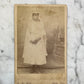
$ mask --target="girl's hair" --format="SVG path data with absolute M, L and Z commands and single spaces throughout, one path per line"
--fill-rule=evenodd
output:
M 32 13 L 32 16 L 39 16 L 39 13 Z

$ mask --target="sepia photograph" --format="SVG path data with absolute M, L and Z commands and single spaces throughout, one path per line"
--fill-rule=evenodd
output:
M 47 81 L 50 79 L 54 80 L 53 78 L 59 77 L 56 80 L 56 81 L 59 81 L 54 83 L 54 82 L 48 83 L 50 84 L 66 84 L 66 17 L 67 19 L 66 10 L 66 5 L 15 5 L 15 77 L 17 81 L 17 78 L 19 82 L 21 82 L 22 78 L 26 78 L 23 81 L 29 84 L 41 84 L 45 84 L 49 82 L 40 83 L 42 82 L 36 82 L 32 83 L 31 81 L 28 83 L 28 81 L 26 80 L 29 79 L 35 79 L 36 76 L 37 78 L 36 80 L 43 80 L 43 75 L 47 76 L 48 77 L 48 78 Z M 50 74 L 51 78 L 50 77 L 49 79 L 48 74 Z M 40 79 L 37 79 L 39 78 L 40 76 Z

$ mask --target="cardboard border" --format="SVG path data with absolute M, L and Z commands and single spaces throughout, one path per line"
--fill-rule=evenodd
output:
M 67 5 L 56 5 L 58 4 L 54 5 L 48 4 L 50 5 L 44 4 L 15 4 L 14 7 L 14 18 L 15 28 L 15 32 L 14 30 L 15 34 L 14 32 L 15 36 L 14 34 L 15 38 L 15 50 L 14 48 L 15 52 L 15 72 L 14 77 L 15 75 L 14 79 L 15 77 L 15 84 L 16 84 L 16 81 L 18 77 L 25 78 L 26 79 L 27 78 L 31 80 L 35 80 L 33 79 L 38 80 L 42 80 L 40 79 L 45 80 L 55 80 L 57 76 L 56 74 L 18 74 L 17 71 L 17 7 L 20 6 L 43 6 L 47 7 L 50 6 L 48 7 L 52 6 L 53 8 L 53 6 L 58 7 L 63 7 L 61 6 L 65 7 L 65 13 L 66 11 L 65 16 L 65 74 L 66 84 L 67 84 Z M 61 77 L 61 75 L 58 76 Z M 59 74 L 59 73 L 58 72 L 58 74 Z M 37 75 L 38 75 L 38 76 L 37 77 Z M 39 77 L 40 77 L 40 78 L 39 79 Z M 44 79 L 44 77 L 45 77 L 45 78 Z

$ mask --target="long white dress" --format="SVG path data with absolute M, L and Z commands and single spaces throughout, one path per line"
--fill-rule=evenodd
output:
M 33 65 L 41 65 L 46 64 L 46 58 L 47 54 L 46 45 L 46 32 L 45 31 L 43 22 L 32 21 L 29 25 L 29 28 L 27 28 L 25 39 L 24 45 L 24 49 L 23 53 L 24 63 L 25 63 Z M 39 38 L 40 36 L 41 39 L 35 44 L 34 44 L 29 41 L 33 41 Z

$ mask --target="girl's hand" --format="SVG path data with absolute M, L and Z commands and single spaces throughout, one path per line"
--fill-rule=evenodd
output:
M 37 44 L 38 42 L 41 38 L 39 38 L 33 41 L 29 41 L 33 44 Z

